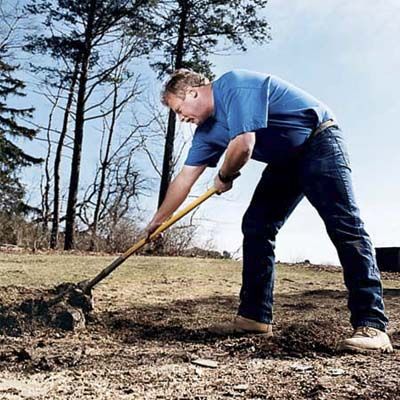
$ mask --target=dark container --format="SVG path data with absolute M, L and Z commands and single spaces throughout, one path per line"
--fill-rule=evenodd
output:
M 376 253 L 376 257 L 378 266 L 381 271 L 400 272 L 400 247 L 378 247 L 375 249 Z

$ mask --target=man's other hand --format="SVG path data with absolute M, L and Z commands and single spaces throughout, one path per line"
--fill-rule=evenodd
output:
M 162 222 L 156 221 L 151 221 L 144 230 L 143 233 L 142 237 L 148 240 L 153 233 L 162 225 Z
M 220 194 L 227 191 L 228 191 L 232 188 L 233 184 L 233 182 L 232 181 L 227 183 L 222 182 L 218 175 L 218 173 L 214 179 L 214 186 L 217 190 L 219 195 Z

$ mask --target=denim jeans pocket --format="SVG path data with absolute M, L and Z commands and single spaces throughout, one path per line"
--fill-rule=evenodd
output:
M 320 169 L 324 170 L 339 169 L 344 167 L 350 170 L 350 165 L 349 156 L 345 145 L 343 136 L 338 128 L 328 128 L 310 141 L 307 145 L 306 154 L 309 161 Z
M 351 170 L 349 154 L 347 148 L 342 132 L 337 128 L 333 128 L 331 132 L 329 132 L 331 135 L 336 144 L 337 148 L 340 152 L 344 163 L 345 163 L 345 166 Z

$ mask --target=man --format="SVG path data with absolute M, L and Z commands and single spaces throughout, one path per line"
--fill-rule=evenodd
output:
M 393 350 L 388 336 L 385 332 L 388 320 L 385 315 L 380 277 L 370 239 L 364 228 L 353 194 L 348 156 L 341 133 L 333 114 L 324 104 L 300 89 L 274 76 L 246 71 L 231 71 L 211 83 L 203 75 L 187 70 L 177 70 L 166 83 L 162 96 L 163 103 L 171 108 L 183 122 L 193 123 L 197 126 L 185 165 L 170 185 L 165 200 L 146 229 L 149 235 L 180 206 L 206 167 L 215 167 L 225 151 L 225 157 L 213 184 L 221 194 L 230 189 L 241 168 L 252 158 L 267 164 L 243 219 L 243 277 L 238 314 L 232 322 L 211 327 L 212 332 L 221 334 L 240 333 L 257 333 L 272 336 L 275 239 L 279 229 L 305 195 L 324 221 L 328 234 L 336 248 L 343 268 L 345 283 L 349 293 L 348 303 L 355 334 L 340 344 L 339 349 L 357 351 L 380 350 L 389 352 Z

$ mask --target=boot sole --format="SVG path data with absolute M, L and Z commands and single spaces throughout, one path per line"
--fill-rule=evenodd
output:
M 394 352 L 394 350 L 391 344 L 375 349 L 369 349 L 357 347 L 358 346 L 347 345 L 339 347 L 337 350 L 341 352 L 345 352 L 346 351 L 356 353 L 371 353 L 375 352 L 380 351 L 383 353 L 390 353 Z

